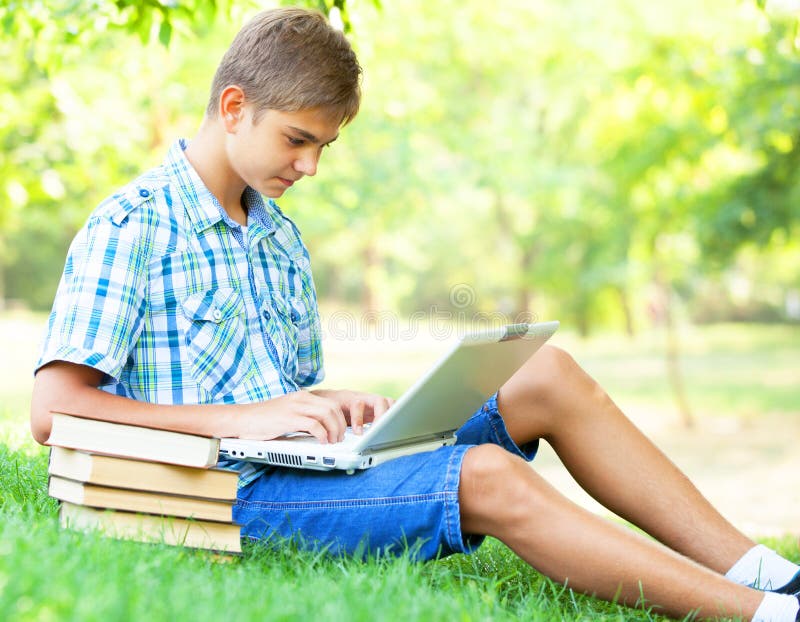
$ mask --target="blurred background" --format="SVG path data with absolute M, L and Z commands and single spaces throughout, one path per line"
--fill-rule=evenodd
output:
M 709 437 L 687 437 L 691 429 L 737 437 L 761 456 L 753 485 L 789 467 L 782 461 L 794 459 L 800 409 L 800 60 L 799 3 L 791 0 L 673 0 L 668 3 L 568 0 L 439 0 L 313 0 L 291 3 L 320 8 L 348 32 L 364 69 L 363 111 L 323 157 L 317 178 L 300 183 L 278 202 L 300 228 L 311 252 L 328 344 L 328 381 L 397 394 L 431 358 L 439 322 L 541 318 L 562 321 L 559 338 L 649 432 L 657 435 L 666 421 L 680 431 L 674 450 L 693 446 L 685 461 L 718 455 Z M 139 172 L 159 163 L 176 136 L 191 137 L 201 121 L 214 69 L 236 31 L 250 15 L 275 3 L 242 0 L 0 0 L 0 326 L 4 340 L 0 393 L 11 419 L 22 421 L 38 342 L 71 238 L 97 203 Z M 778 529 L 787 530 L 800 515 L 797 507 Z M 727 460 L 751 465 L 751 453 Z M 778 434 L 794 446 L 775 445 Z
M 789 3 L 678 0 L 668 3 L 509 0 L 499 3 L 349 0 L 344 12 L 365 73 L 363 112 L 324 157 L 317 179 L 294 188 L 280 203 L 299 224 L 312 251 L 320 298 L 339 305 L 409 314 L 434 306 L 447 310 L 457 283 L 473 288 L 468 310 L 557 316 L 584 335 L 611 328 L 634 334 L 679 312 L 697 324 L 724 321 L 800 322 L 799 184 L 800 136 L 800 59 L 796 12 Z M 3 35 L 0 74 L 0 298 L 6 306 L 48 310 L 71 236 L 98 202 L 139 171 L 159 163 L 175 136 L 192 136 L 201 120 L 213 71 L 234 33 L 248 16 L 271 3 L 231 0 L 162 2 L 93 0 L 1 1 Z

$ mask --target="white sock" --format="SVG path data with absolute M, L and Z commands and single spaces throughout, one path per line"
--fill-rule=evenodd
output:
M 759 544 L 747 551 L 742 558 L 738 560 L 725 576 L 736 583 L 765 590 L 773 590 L 782 587 L 791 581 L 794 576 L 800 571 L 800 567 L 779 555 L 771 549 L 763 545 Z
M 798 612 L 800 609 L 800 604 L 794 596 L 770 592 L 766 592 L 762 601 L 752 618 L 752 622 L 795 622 Z

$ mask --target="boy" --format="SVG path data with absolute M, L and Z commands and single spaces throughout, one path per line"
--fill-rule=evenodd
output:
M 304 176 L 314 176 L 322 150 L 356 114 L 360 99 L 360 67 L 347 41 L 318 14 L 298 9 L 278 9 L 260 14 L 239 33 L 217 69 L 205 118 L 193 141 L 173 144 L 163 165 L 138 178 L 98 206 L 72 244 L 56 298 L 35 380 L 31 417 L 32 434 L 41 443 L 48 438 L 51 410 L 99 419 L 223 437 L 270 439 L 292 431 L 307 431 L 324 443 L 340 441 L 348 423 L 358 432 L 364 422 L 380 417 L 392 401 L 380 396 L 350 391 L 307 391 L 322 375 L 319 320 L 308 255 L 295 226 L 271 201 Z M 723 519 L 678 470 L 624 416 L 596 383 L 561 349 L 546 346 L 530 360 L 459 430 L 457 446 L 400 458 L 356 474 L 307 472 L 227 462 L 242 474 L 235 517 L 249 538 L 298 535 L 311 546 L 328 546 L 333 552 L 352 553 L 363 543 L 372 552 L 401 551 L 403 542 L 417 545 L 419 558 L 475 550 L 484 535 L 498 537 L 538 570 L 577 589 L 633 605 L 641 595 L 668 614 L 682 616 L 697 609 L 702 617 L 733 615 L 755 620 L 796 620 L 798 567 L 749 539 Z M 575 478 L 609 509 L 643 528 L 663 545 L 592 515 L 565 499 L 530 468 L 540 437 L 551 443 Z M 746 586 L 758 584 L 786 593 L 764 592 Z

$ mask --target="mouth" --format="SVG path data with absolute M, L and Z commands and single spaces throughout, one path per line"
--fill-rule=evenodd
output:
M 276 177 L 286 188 L 291 187 L 296 180 L 292 180 L 280 177 Z

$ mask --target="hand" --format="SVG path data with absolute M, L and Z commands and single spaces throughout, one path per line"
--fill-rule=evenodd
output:
M 322 444 L 339 442 L 343 439 L 347 423 L 342 407 L 336 400 L 309 391 L 301 390 L 262 402 L 238 406 L 231 428 L 226 431 L 228 435 L 246 439 L 264 440 L 271 439 L 293 432 L 306 432 L 319 440 Z
M 332 400 L 337 403 L 343 412 L 354 433 L 359 435 L 363 433 L 363 423 L 375 421 L 386 412 L 395 400 L 379 395 L 347 390 L 315 390 L 310 393 Z

